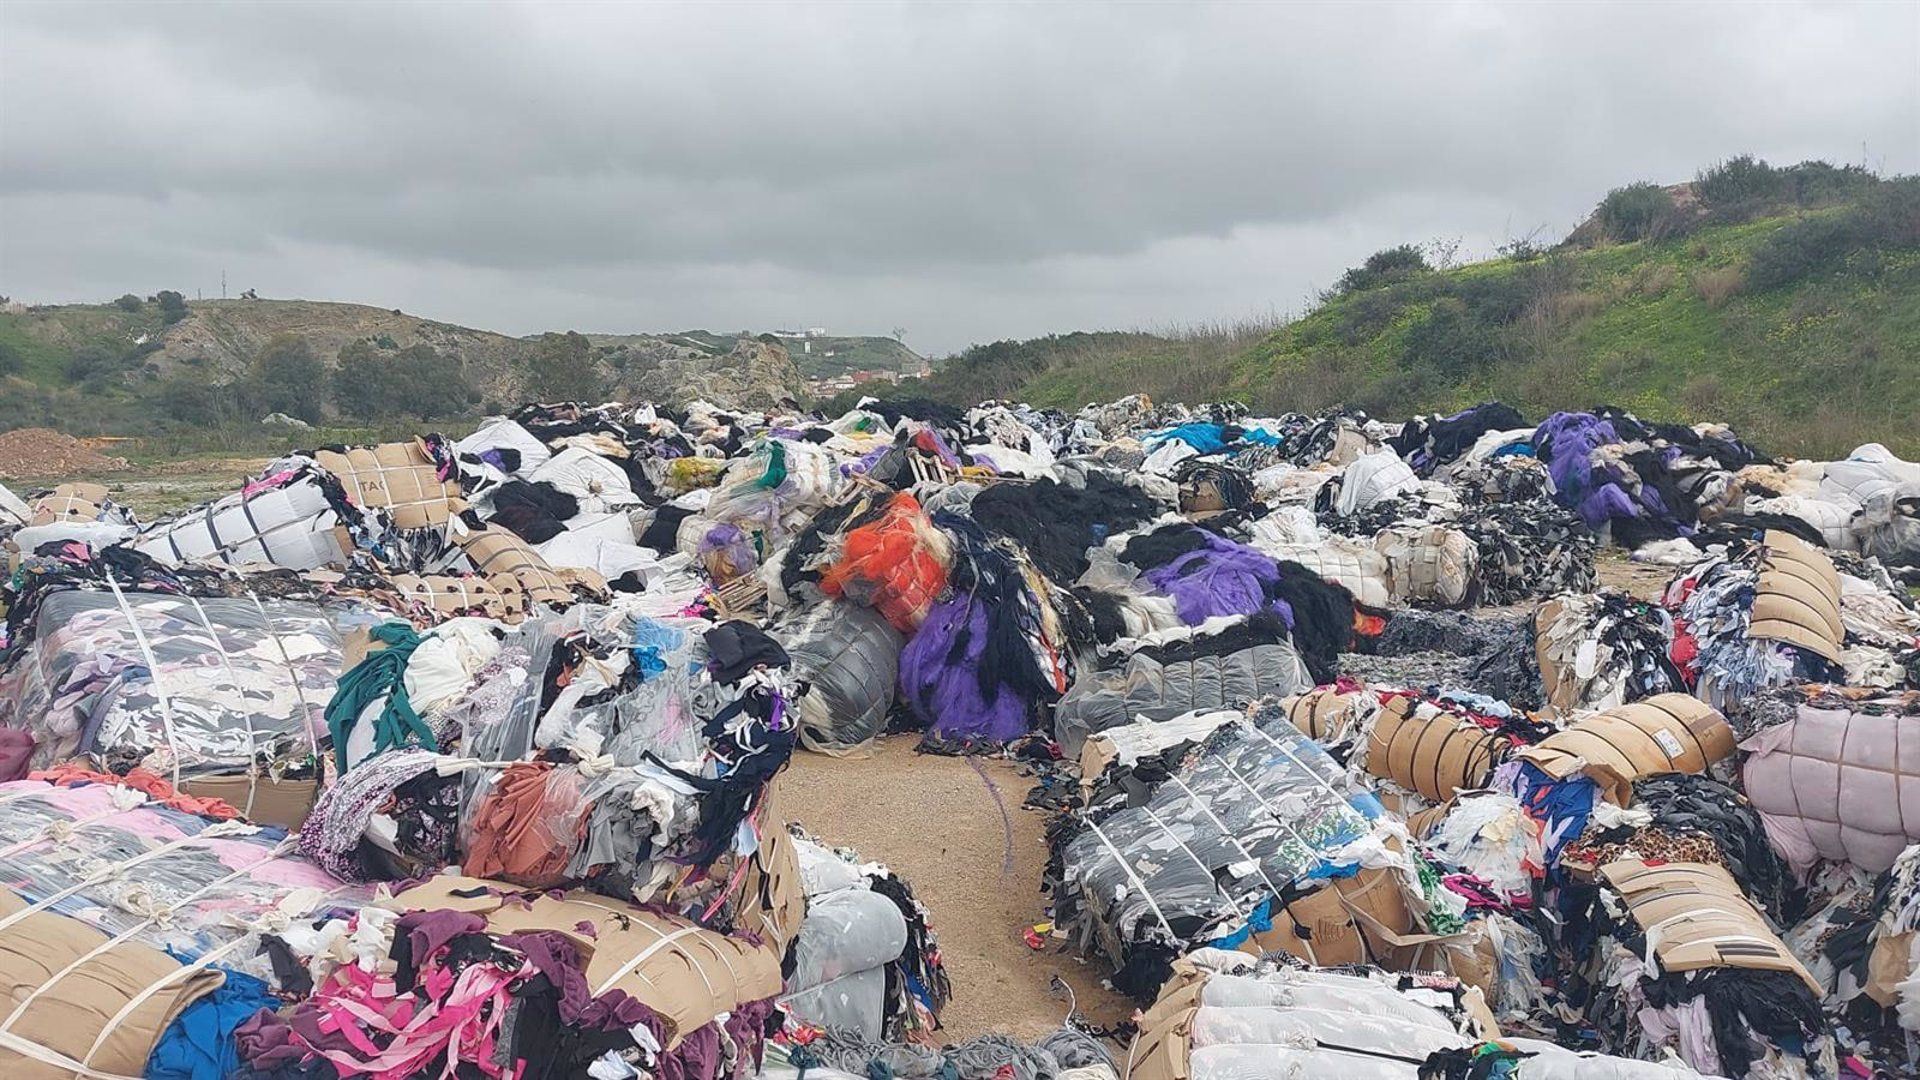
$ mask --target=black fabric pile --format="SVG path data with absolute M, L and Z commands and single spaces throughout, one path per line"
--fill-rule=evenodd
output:
M 989 485 L 972 499 L 968 512 L 972 519 L 991 534 L 1016 542 L 1043 574 L 1056 583 L 1068 586 L 1088 570 L 1086 551 L 1155 517 L 1163 509 L 1149 495 L 1100 470 L 1089 470 L 1084 488 L 1044 479 L 1030 483 L 1002 483 Z
M 1473 446 L 1481 436 L 1490 431 L 1513 430 L 1525 426 L 1521 414 L 1514 408 L 1499 402 L 1486 402 L 1447 417 L 1417 418 L 1408 421 L 1388 444 L 1423 477 L 1430 476 L 1437 469 L 1456 460 Z
M 575 497 L 546 482 L 531 482 L 514 479 L 493 490 L 492 503 L 494 511 L 489 523 L 503 526 L 531 544 L 542 543 L 567 530 L 565 522 L 578 514 L 579 508 Z
M 1529 620 L 1519 616 L 1493 615 L 1480 616 L 1453 612 L 1410 609 L 1391 613 L 1380 635 L 1364 640 L 1363 652 L 1343 655 L 1340 660 L 1341 672 L 1370 683 L 1458 689 L 1486 695 L 1521 709 L 1538 709 L 1544 705 L 1544 690 L 1535 657 Z

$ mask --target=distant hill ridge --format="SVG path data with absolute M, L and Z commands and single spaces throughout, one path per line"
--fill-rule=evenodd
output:
M 1279 326 L 1226 327 L 1183 334 L 1077 333 L 979 346 L 950 360 L 909 392 L 963 403 L 998 397 L 1066 408 L 1141 391 L 1164 401 L 1241 400 L 1262 411 L 1315 411 L 1339 402 L 1391 417 L 1454 409 L 1497 397 L 1534 419 L 1559 409 L 1617 403 L 1651 418 L 1733 423 L 1769 449 L 1808 456 L 1841 454 L 1863 441 L 1881 441 L 1910 458 L 1920 454 L 1920 179 L 1882 177 L 1816 162 L 1778 169 L 1750 158 L 1735 158 L 1681 185 L 1633 184 L 1610 192 L 1587 221 L 1557 245 L 1511 242 L 1499 258 L 1456 267 L 1434 267 L 1430 250 L 1408 245 L 1379 252 L 1348 272 L 1301 317 Z
M 113 303 L 34 306 L 0 304 L 0 429 L 49 423 L 82 431 L 134 431 L 169 418 L 167 388 L 183 381 L 237 386 L 269 345 L 299 340 L 329 369 L 349 347 L 397 357 L 420 345 L 457 360 L 475 411 L 538 396 L 539 381 L 532 377 L 550 333 L 517 337 L 362 304 L 284 299 L 184 300 L 184 310 L 169 311 L 157 299 L 129 296 Z M 847 336 L 815 338 L 808 347 L 764 334 L 694 332 L 585 335 L 600 382 L 608 392 L 692 392 L 695 360 L 725 358 L 738 378 L 722 377 L 713 388 L 741 393 L 765 388 L 769 397 L 804 395 L 806 380 L 884 364 L 884 370 L 916 370 L 926 362 L 892 338 Z

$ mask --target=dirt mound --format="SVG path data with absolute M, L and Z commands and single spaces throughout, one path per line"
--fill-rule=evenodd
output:
M 63 477 L 132 468 L 126 459 L 104 455 L 77 438 L 47 428 L 26 428 L 0 433 L 0 479 L 11 480 L 34 478 Z

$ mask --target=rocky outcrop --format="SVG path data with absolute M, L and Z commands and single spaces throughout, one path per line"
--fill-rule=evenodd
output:
M 613 357 L 615 396 L 624 400 L 650 400 L 676 405 L 698 400 L 744 408 L 772 408 L 784 399 L 799 400 L 805 392 L 805 380 L 784 346 L 770 337 L 738 339 L 730 351 L 715 354 L 690 347 L 662 342 L 652 346 L 622 346 L 626 355 Z

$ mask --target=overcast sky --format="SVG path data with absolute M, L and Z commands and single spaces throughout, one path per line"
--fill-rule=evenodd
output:
M 1920 173 L 1920 3 L 1100 6 L 271 4 L 31 5 L 0 2 L 0 293 L 35 302 L 94 300 L 167 288 L 218 295 L 223 269 L 232 292 L 364 302 L 510 333 L 566 328 L 606 332 L 820 325 L 849 334 L 902 328 L 923 353 L 1059 330 L 1150 327 L 1290 311 L 1372 250 L 1397 242 L 1457 236 L 1473 252 L 1538 227 L 1558 239 L 1613 185 L 1688 179 L 1702 163 L 1746 151 L 1783 164 L 1812 156 Z

